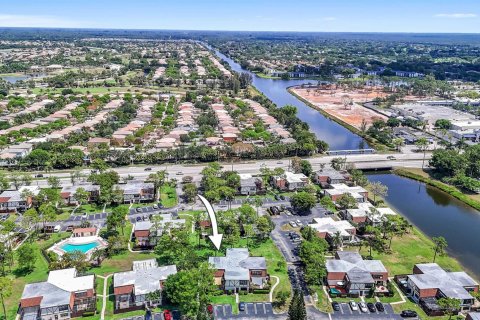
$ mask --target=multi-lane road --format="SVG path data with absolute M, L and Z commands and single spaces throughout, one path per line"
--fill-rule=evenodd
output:
M 422 167 L 423 159 L 423 154 L 419 153 L 399 153 L 390 155 L 380 154 L 348 155 L 344 156 L 347 162 L 352 164 L 359 169 L 385 169 L 395 167 L 413 167 L 418 168 Z M 136 179 L 145 179 L 153 172 L 160 170 L 167 170 L 170 178 L 176 178 L 179 180 L 184 176 L 192 176 L 195 181 L 199 181 L 201 177 L 200 173 L 206 164 L 164 164 L 162 165 L 140 166 L 126 166 L 111 169 L 117 172 L 122 177 L 132 176 Z M 237 171 L 239 173 L 259 174 L 261 167 L 275 168 L 280 167 L 286 170 L 290 164 L 290 159 L 282 159 L 278 160 L 256 160 L 240 162 L 222 163 L 225 169 Z M 71 185 L 70 172 L 66 171 L 55 171 L 47 174 L 43 173 L 43 178 L 36 179 L 35 183 L 40 186 L 46 186 L 48 176 L 55 176 L 59 177 L 62 185 Z M 312 164 L 314 170 L 319 170 L 323 164 L 329 164 L 333 158 L 337 158 L 340 156 L 323 156 L 317 157 L 307 158 Z M 92 172 L 88 169 L 85 169 L 80 172 L 86 177 Z M 430 154 L 426 154 L 425 164 L 427 164 Z M 151 167 L 151 170 L 144 170 Z

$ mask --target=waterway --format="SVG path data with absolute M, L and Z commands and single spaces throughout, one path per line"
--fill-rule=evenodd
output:
M 474 274 L 476 278 L 480 280 L 480 212 L 438 189 L 417 181 L 392 174 L 368 174 L 369 181 L 379 181 L 388 187 L 388 193 L 386 200 L 392 208 L 398 212 L 429 237 L 442 236 L 447 240 L 448 246 L 447 250 L 448 254 L 456 258 L 460 263 Z
M 46 74 L 42 73 L 41 74 L 37 74 L 33 76 L 31 75 L 17 74 L 1 76 L 0 77 L 1 78 L 6 81 L 13 84 L 19 81 L 25 81 L 34 78 L 38 78 L 46 76 Z
M 352 150 L 370 148 L 366 141 L 361 137 L 353 133 L 339 124 L 327 118 L 298 99 L 287 91 L 288 87 L 317 82 L 313 80 L 288 80 L 270 79 L 262 78 L 251 72 L 243 68 L 237 63 L 220 52 L 209 47 L 214 50 L 217 56 L 228 63 L 233 71 L 240 72 L 245 72 L 251 74 L 253 79 L 253 85 L 278 106 L 293 105 L 297 107 L 298 111 L 298 117 L 309 125 L 311 131 L 315 133 L 318 139 L 326 141 L 329 144 L 330 150 Z

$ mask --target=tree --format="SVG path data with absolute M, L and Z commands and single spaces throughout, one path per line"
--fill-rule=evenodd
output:
M 9 188 L 10 186 L 10 182 L 6 174 L 5 173 L 0 171 L 0 190 L 3 191 Z
M 420 137 L 415 143 L 416 147 L 417 145 L 418 150 L 423 152 L 423 155 L 422 168 L 423 170 L 425 160 L 426 152 L 426 151 L 428 148 L 429 143 L 427 139 L 424 137 Z
M 24 244 L 16 251 L 17 255 L 17 258 L 18 264 L 28 271 L 33 271 L 36 262 L 37 256 L 35 250 L 31 244 Z
M 5 319 L 7 319 L 7 315 L 5 305 L 5 298 L 11 297 L 13 289 L 13 284 L 12 280 L 6 277 L 0 277 L 0 298 L 2 302 L 3 311 Z
M 297 210 L 301 212 L 306 212 L 308 211 L 315 206 L 316 202 L 316 196 L 310 193 L 304 192 L 298 192 L 292 196 L 290 200 L 293 207 Z
M 49 184 L 50 188 L 54 189 L 58 189 L 60 186 L 60 179 L 56 176 L 49 176 L 47 180 L 48 184 Z
M 448 245 L 446 240 L 444 237 L 440 236 L 438 237 L 432 237 L 432 240 L 434 244 L 434 253 L 433 262 L 435 262 L 437 255 L 440 255 L 441 256 L 445 254 L 445 250 Z
M 99 158 L 95 158 L 91 163 L 91 167 L 96 170 L 100 172 L 101 173 L 107 170 L 108 169 L 108 165 L 105 160 Z
M 351 169 L 350 172 L 351 178 L 355 185 L 364 187 L 368 185 L 368 180 L 361 170 L 355 169 Z
M 459 310 L 461 310 L 461 301 L 458 299 L 447 297 L 443 298 L 438 299 L 438 304 L 444 311 L 448 316 L 449 314 L 449 319 L 451 319 L 453 315 L 458 314 Z
M 338 198 L 336 202 L 339 207 L 344 210 L 355 208 L 356 208 L 357 204 L 357 202 L 355 198 L 349 193 L 345 193 Z
M 304 300 L 302 292 L 300 290 L 296 289 L 294 292 L 294 294 L 289 307 L 288 314 L 288 320 L 306 320 L 307 318 Z
M 281 307 L 284 306 L 287 300 L 290 296 L 290 292 L 288 291 L 281 291 L 276 294 L 276 299 L 277 305 Z
M 395 147 L 397 151 L 400 151 L 400 149 L 404 144 L 404 139 L 402 138 L 394 138 L 393 140 L 392 138 L 392 143 Z
M 338 171 L 343 169 L 346 163 L 346 159 L 342 157 L 336 157 L 338 158 L 333 158 L 331 161 L 331 167 Z
M 305 176 L 309 177 L 313 171 L 313 169 L 311 163 L 307 160 L 301 160 L 300 165 L 300 170 Z
M 60 259 L 52 261 L 49 266 L 49 270 L 57 270 L 69 268 L 75 268 L 80 273 L 85 272 L 89 266 L 89 262 L 87 260 L 87 256 L 82 252 L 78 250 L 73 251 L 64 253 Z
M 73 196 L 80 206 L 81 205 L 85 204 L 88 202 L 89 196 L 89 192 L 84 189 L 86 188 L 80 187 L 78 188 L 77 188 Z
M 166 296 L 173 304 L 178 305 L 182 314 L 189 319 L 207 319 L 208 316 L 207 307 L 209 303 L 209 297 L 215 290 L 213 279 L 214 272 L 206 263 L 202 263 L 196 268 L 190 268 L 180 271 L 175 274 L 169 276 L 164 283 L 164 291 Z
M 297 157 L 295 157 L 291 159 L 291 168 L 294 173 L 298 173 L 301 172 L 301 162 L 302 162 L 301 158 Z
M 124 236 L 116 234 L 115 234 L 108 237 L 107 242 L 108 244 L 106 250 L 107 255 L 111 257 L 112 256 L 119 254 L 127 250 L 128 241 Z
M 159 237 L 155 248 L 155 252 L 161 261 L 166 264 L 174 264 L 180 268 L 192 266 L 196 262 L 197 256 L 194 250 L 194 246 L 190 240 L 190 233 L 188 230 L 174 229 L 169 233 L 165 232 Z
M 40 221 L 38 213 L 36 209 L 34 208 L 30 208 L 24 212 L 23 217 L 21 221 L 22 225 L 23 228 L 28 231 L 33 227 L 35 227 L 35 234 L 37 231 L 37 223 Z
M 128 213 L 128 207 L 123 205 L 121 206 L 114 207 L 111 213 L 107 216 L 107 230 L 110 232 L 117 232 L 117 228 L 121 228 L 122 234 L 123 235 L 124 234 L 125 218 Z
M 435 123 L 435 127 L 440 129 L 444 129 L 448 130 L 451 129 L 452 125 L 451 121 L 447 119 L 437 119 Z
M 186 202 L 193 202 L 197 196 L 198 192 L 197 186 L 193 183 L 187 183 L 182 186 L 182 190 L 186 200 L 188 201 Z
M 372 193 L 374 197 L 374 204 L 376 204 L 376 197 L 386 197 L 388 193 L 388 187 L 380 182 L 378 181 L 377 181 L 369 184 L 369 188 Z
M 56 220 L 57 216 L 56 215 L 55 209 L 51 204 L 47 203 L 43 203 L 39 208 L 39 211 L 41 219 L 43 222 L 43 229 L 45 234 L 45 225 L 47 221 L 48 221 L 52 222 Z

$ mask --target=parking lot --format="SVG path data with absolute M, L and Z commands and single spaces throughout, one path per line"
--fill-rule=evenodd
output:
M 392 306 L 388 304 L 384 304 L 385 312 L 379 312 L 378 310 L 374 313 L 368 312 L 364 313 L 359 310 L 353 311 L 348 303 L 340 303 L 340 310 L 333 313 L 332 318 L 335 319 L 366 319 L 364 320 L 373 319 L 403 319 L 400 315 L 394 313 Z
M 239 315 L 234 315 L 232 312 L 232 306 L 227 304 L 221 305 L 216 305 L 214 308 L 214 313 L 215 319 L 223 320 L 224 319 L 285 319 L 285 315 L 277 315 L 273 313 L 272 303 L 245 303 L 245 311 L 239 311 Z

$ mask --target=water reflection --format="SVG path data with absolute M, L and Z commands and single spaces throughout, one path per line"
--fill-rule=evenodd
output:
M 438 236 L 444 236 L 448 243 L 447 251 L 454 256 L 469 270 L 478 278 L 480 278 L 480 248 L 479 244 L 480 223 L 480 213 L 456 199 L 437 189 L 416 181 L 390 174 L 372 174 L 367 176 L 370 181 L 379 181 L 388 186 L 388 195 L 386 199 L 388 203 L 429 237 Z

